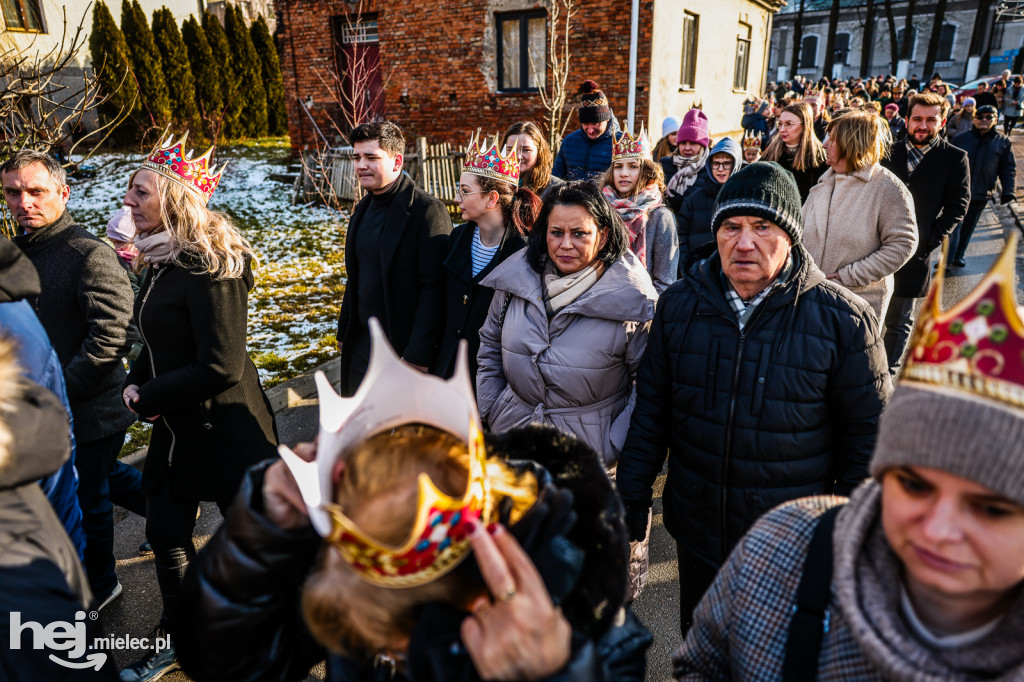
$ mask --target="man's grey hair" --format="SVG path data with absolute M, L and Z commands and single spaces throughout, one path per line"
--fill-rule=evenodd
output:
M 63 189 L 67 184 L 67 172 L 53 156 L 43 152 L 32 150 L 20 150 L 0 166 L 0 178 L 5 173 L 19 170 L 34 163 L 40 163 L 47 170 L 59 189 Z

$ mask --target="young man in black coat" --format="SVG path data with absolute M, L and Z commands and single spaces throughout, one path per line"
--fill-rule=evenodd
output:
M 950 256 L 954 266 L 962 267 L 966 265 L 965 256 L 968 245 L 987 202 L 989 193 L 994 189 L 997 180 L 1001 183 L 1000 204 L 1006 204 L 1015 199 L 1016 165 L 1010 138 L 996 131 L 997 109 L 987 105 L 978 107 L 975 114 L 973 129 L 955 136 L 951 143 L 967 152 L 971 176 L 970 202 L 965 217 L 953 232 L 950 241 Z
M 637 378 L 637 398 L 626 442 L 619 459 L 616 484 L 625 505 L 631 540 L 645 537 L 654 483 L 669 453 L 669 474 L 663 495 L 665 527 L 677 542 L 682 631 L 688 631 L 694 609 L 732 549 L 759 516 L 783 502 L 814 494 L 849 494 L 866 476 L 879 416 L 892 390 L 878 322 L 864 300 L 828 280 L 801 244 L 803 225 L 798 187 L 790 174 L 775 162 L 758 162 L 742 169 L 721 187 L 711 221 L 716 241 L 697 253 L 689 272 L 661 295 Z
M 122 359 L 136 340 L 132 320 L 133 295 L 127 275 L 113 249 L 74 221 L 66 207 L 70 194 L 63 168 L 47 154 L 25 150 L 10 158 L 0 169 L 4 195 L 20 233 L 13 240 L 38 270 L 42 293 L 31 302 L 61 362 L 73 419 L 79 482 L 78 494 L 86 537 L 85 566 L 93 593 L 101 606 L 120 594 L 113 553 L 113 521 L 108 478 L 122 446 L 126 428 L 136 420 L 121 401 L 121 389 L 126 375 Z M 134 496 L 144 503 L 138 478 Z
M 895 377 L 901 365 L 916 315 L 915 309 L 919 299 L 926 295 L 930 282 L 932 254 L 966 214 L 970 196 L 970 171 L 966 152 L 944 141 L 940 133 L 945 124 L 948 103 L 940 94 L 922 93 L 910 98 L 907 120 L 908 129 L 905 141 L 895 143 L 882 165 L 901 179 L 913 195 L 919 240 L 916 253 L 895 275 L 894 293 L 886 313 L 885 326 L 885 344 L 891 374 Z
M 357 178 L 367 194 L 353 209 L 346 236 L 345 265 L 348 279 L 339 317 L 337 337 L 341 356 L 341 394 L 348 396 L 355 392 L 368 367 L 370 354 L 369 318 L 379 318 L 390 343 L 403 360 L 425 372 L 434 363 L 444 323 L 444 287 L 443 262 L 448 252 L 447 240 L 453 226 L 443 203 L 418 188 L 402 170 L 405 141 L 401 131 L 395 124 L 384 121 L 360 125 L 351 132 Z

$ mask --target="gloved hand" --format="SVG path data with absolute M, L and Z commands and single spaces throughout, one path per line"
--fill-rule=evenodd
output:
M 1003 194 L 1000 201 L 1001 205 L 1005 205 L 1016 199 L 1015 194 Z
M 644 505 L 634 503 L 625 505 L 625 520 L 627 527 L 630 542 L 635 542 L 642 541 L 646 537 L 647 531 L 649 512 L 649 507 Z

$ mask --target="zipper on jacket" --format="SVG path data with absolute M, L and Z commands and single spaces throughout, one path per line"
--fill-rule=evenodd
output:
M 155 379 L 156 373 L 155 362 L 152 351 L 152 347 L 146 338 L 141 321 L 143 311 L 149 296 L 155 285 L 157 280 L 165 270 L 159 268 L 154 274 L 150 282 L 139 308 L 138 323 L 139 332 L 147 348 L 147 355 L 149 356 L 151 368 L 151 376 Z M 167 460 L 168 468 L 171 468 L 176 437 L 168 422 L 167 417 L 161 414 L 160 418 L 170 433 L 172 438 Z
M 725 448 L 722 466 L 721 524 L 721 546 L 724 558 L 727 545 L 728 513 L 728 476 L 732 439 L 732 432 L 736 403 L 736 393 L 741 371 L 742 359 L 745 342 L 745 333 L 741 330 L 737 349 L 737 353 L 732 384 L 730 392 L 730 401 L 726 426 L 725 443 Z

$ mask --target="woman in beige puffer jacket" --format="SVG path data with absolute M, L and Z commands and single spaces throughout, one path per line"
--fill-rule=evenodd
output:
M 628 427 L 635 395 L 633 385 L 637 367 L 645 349 L 657 293 L 645 268 L 630 251 L 624 225 L 595 186 L 580 182 L 563 185 L 550 194 L 529 238 L 528 246 L 497 267 L 482 283 L 496 290 L 488 316 L 480 332 L 477 384 L 480 414 L 493 432 L 537 422 L 547 423 L 584 441 L 602 456 L 606 469 L 614 467 Z M 580 231 L 590 230 L 597 243 L 578 248 Z
M 834 119 L 829 125 L 825 147 L 830 167 L 811 190 L 803 209 L 805 223 L 803 242 L 816 264 L 827 276 L 866 300 L 882 322 L 893 288 L 893 274 L 907 262 L 916 251 L 918 235 L 913 199 L 905 185 L 893 174 L 879 165 L 891 141 L 885 121 L 871 112 L 853 111 Z

